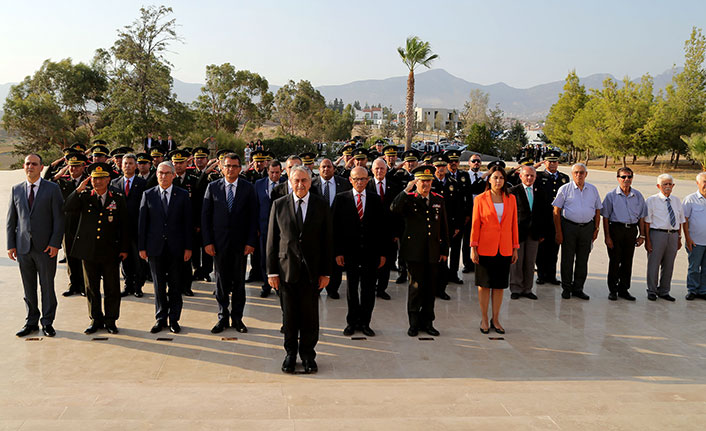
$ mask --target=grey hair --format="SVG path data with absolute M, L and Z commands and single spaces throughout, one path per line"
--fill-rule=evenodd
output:
M 674 182 L 674 178 L 669 174 L 665 173 L 664 174 L 660 174 L 657 178 L 657 184 L 661 184 L 661 181 L 665 179 L 667 179 L 671 181 L 672 182 Z
M 533 172 L 536 172 L 536 170 L 533 166 L 529 165 L 523 165 L 520 167 L 520 171 L 522 171 L 524 169 L 529 169 Z
M 136 155 L 133 153 L 127 153 L 121 158 L 126 159 L 134 159 L 132 160 L 136 161 Z
M 383 164 L 387 171 L 388 166 L 386 161 L 381 157 L 379 157 L 373 161 L 373 165 L 377 162 L 379 162 Z
M 309 179 L 311 179 L 311 175 L 310 170 L 306 168 L 301 165 L 297 165 L 290 168 L 290 177 L 294 178 L 293 177 L 296 172 L 304 172 Z
M 587 168 L 585 164 L 583 163 L 577 163 L 573 165 L 572 166 L 572 173 L 574 169 L 574 168 L 578 167 L 582 167 L 584 171 L 588 172 L 587 171 Z
M 163 166 L 167 166 L 170 170 L 172 174 L 175 174 L 175 170 L 174 166 L 171 161 L 163 161 L 158 165 L 157 170 L 159 170 L 159 168 Z
M 696 175 L 696 181 L 699 182 L 701 178 L 701 181 L 706 181 L 706 172 L 700 172 L 700 173 Z

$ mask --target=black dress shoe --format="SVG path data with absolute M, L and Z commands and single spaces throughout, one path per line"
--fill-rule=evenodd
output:
M 284 360 L 281 368 L 283 372 L 287 373 L 292 374 L 295 372 L 296 361 L 296 357 L 292 355 L 287 355 Z
M 637 299 L 629 293 L 627 292 L 620 292 L 619 294 L 618 292 L 618 297 L 629 301 L 634 301 Z
M 400 275 L 395 281 L 396 284 L 402 284 L 407 282 L 407 276 L 405 275 Z
M 490 328 L 486 329 L 483 329 L 481 325 L 479 328 L 481 333 L 484 334 L 488 334 L 490 330 Z M 481 324 L 482 326 L 482 322 L 481 320 Z
M 689 292 L 685 297 L 686 300 L 691 301 L 697 298 L 697 295 L 693 293 Z
M 490 322 L 490 328 L 494 329 L 496 333 L 501 334 L 505 334 L 505 330 L 499 328 L 494 325 L 493 319 L 491 319 Z
M 260 297 L 263 298 L 267 298 L 269 296 L 270 292 L 270 290 L 268 290 L 262 289 L 260 292 Z
M 344 328 L 343 333 L 343 335 L 346 336 L 350 336 L 354 334 L 355 333 L 355 329 L 352 325 L 348 325 Z
M 516 300 L 520 298 L 520 294 L 518 293 L 511 293 L 511 296 L 510 296 L 512 300 Z
M 547 280 L 547 282 L 553 285 L 559 285 L 561 284 L 560 280 L 554 278 L 550 280 Z
M 207 282 L 211 282 L 211 279 L 209 274 L 204 274 L 203 279 Z
M 561 297 L 564 299 L 570 299 L 571 297 L 571 293 L 569 291 L 565 290 L 563 292 L 562 290 Z
M 139 298 L 143 297 L 144 294 L 142 290 L 140 289 L 139 289 L 134 292 L 134 296 L 137 298 Z
M 54 337 L 56 334 L 56 332 L 51 324 L 48 324 L 42 327 L 42 331 L 46 337 Z
M 85 334 L 92 334 L 96 332 L 100 329 L 103 329 L 103 324 L 95 322 L 92 322 L 84 331 Z
M 68 289 L 62 293 L 62 296 L 67 297 L 71 296 L 77 293 L 70 289 Z
M 648 297 L 648 300 L 652 301 L 656 301 L 657 297 L 657 295 L 653 293 L 649 293 L 647 299 Z
M 425 331 L 428 335 L 435 336 L 439 336 L 440 334 L 441 333 L 437 330 L 431 325 L 429 325 L 425 330 Z
M 366 325 L 362 327 L 361 330 L 363 334 L 369 337 L 373 337 L 376 335 L 375 333 L 369 325 Z
M 170 332 L 177 334 L 181 332 L 181 328 L 178 322 L 170 322 L 169 327 Z
M 538 285 L 542 285 L 546 283 L 544 279 L 540 278 L 537 278 L 536 283 Z
M 85 297 L 86 295 L 85 290 L 80 291 L 78 292 L 80 296 Z
M 21 330 L 16 333 L 16 336 L 21 337 L 27 336 L 33 332 L 38 331 L 39 329 L 38 325 L 25 325 Z
M 573 292 L 571 296 L 576 297 L 583 300 L 589 300 L 590 298 L 590 296 L 589 296 L 582 291 L 576 291 L 578 292 Z
M 67 261 L 66 257 L 62 258 L 62 259 L 57 262 L 59 263 L 66 263 Z
M 617 301 L 618 297 L 617 293 L 615 292 L 610 292 L 608 296 L 608 299 L 612 301 Z
M 418 334 L 418 329 L 415 327 L 410 327 L 407 332 L 407 335 L 411 337 L 416 337 Z
M 125 290 L 122 290 L 120 296 L 122 297 L 126 297 L 133 294 L 134 292 L 127 289 L 123 289 Z
M 445 292 L 441 292 L 441 293 L 437 295 L 437 297 L 443 300 L 449 300 L 452 298 Z
M 105 327 L 108 333 L 113 334 L 118 334 L 119 332 L 119 331 L 115 323 L 114 322 L 112 323 L 107 323 L 106 322 Z
M 659 295 L 659 298 L 666 300 L 670 302 L 675 302 L 675 298 L 669 295 L 670 294 L 666 294 L 664 295 Z
M 338 292 L 329 292 L 328 295 L 329 298 L 334 299 L 340 299 L 340 296 Z
M 458 277 L 453 278 L 455 279 L 448 280 L 452 283 L 461 285 L 465 284 L 463 283 L 465 282 Z
M 538 298 L 535 294 L 531 292 L 526 292 L 528 293 L 524 293 L 520 296 L 522 296 L 531 300 L 537 300 Z
M 384 292 L 379 292 L 375 295 L 379 298 L 386 300 L 390 300 L 391 298 L 391 297 L 388 293 L 383 291 Z
M 189 297 L 193 297 L 194 296 L 194 292 L 190 289 L 188 289 L 184 291 L 184 295 Z
M 279 332 L 283 334 L 285 333 L 285 332 L 283 324 L 280 328 L 280 331 Z
M 211 333 L 217 334 L 223 332 L 228 326 L 228 324 L 226 320 L 219 320 L 217 324 L 211 329 Z
M 150 333 L 154 334 L 158 333 L 168 325 L 165 323 L 167 322 L 158 320 L 150 330 Z
M 232 326 L 237 332 L 242 333 L 247 333 L 248 331 L 247 327 L 246 327 L 242 321 L 243 320 L 234 320 Z
M 318 367 L 314 359 L 310 359 L 308 360 L 304 360 L 303 359 L 302 364 L 304 368 L 304 373 L 306 374 L 310 374 L 317 373 L 318 371 Z
M 463 270 L 462 268 L 462 273 L 467 274 L 473 271 L 470 267 L 464 266 Z

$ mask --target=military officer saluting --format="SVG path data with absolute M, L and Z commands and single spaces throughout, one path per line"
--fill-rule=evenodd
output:
M 120 278 L 119 265 L 121 260 L 126 258 L 129 245 L 129 232 L 127 220 L 127 207 L 123 197 L 108 190 L 111 168 L 107 163 L 99 162 L 89 166 L 90 178 L 86 178 L 68 197 L 64 204 L 64 211 L 80 215 L 76 234 L 70 256 L 82 260 L 86 283 L 86 292 L 89 308 L 90 325 L 84 332 L 89 335 L 104 327 L 112 334 L 119 333 L 115 323 L 119 316 L 120 304 Z M 103 279 L 104 311 L 102 310 L 100 284 Z M 93 189 L 90 191 L 86 190 L 90 179 Z
M 263 178 L 267 176 L 267 155 L 265 151 L 257 150 L 252 152 L 251 156 L 252 158 L 251 166 L 243 175 L 246 180 L 252 184 L 253 184 L 259 179 Z
M 544 161 L 535 164 L 535 169 L 545 164 L 545 171 L 537 171 L 537 177 L 536 184 L 542 189 L 549 200 L 553 202 L 560 187 L 569 182 L 570 180 L 569 176 L 563 173 L 558 171 L 560 153 L 555 150 L 550 150 L 544 154 Z M 555 241 L 549 240 L 544 240 L 539 245 L 536 261 L 537 273 L 537 284 L 541 284 L 550 283 L 556 285 L 560 285 L 560 281 L 556 278 L 556 266 L 559 250 L 559 246 Z M 549 231 L 546 237 L 551 239 L 555 233 L 553 223 L 549 223 Z
M 341 156 L 333 163 L 335 168 L 336 168 L 335 175 L 341 176 L 343 177 L 345 172 L 348 171 L 352 168 L 353 151 L 356 147 L 356 141 L 352 140 L 341 149 Z
M 435 294 L 438 278 L 439 263 L 447 261 L 448 251 L 448 229 L 444 198 L 430 190 L 436 169 L 432 166 L 420 166 L 413 170 L 415 177 L 391 204 L 391 211 L 403 217 L 405 221 L 405 227 L 401 240 L 401 256 L 407 264 L 410 278 L 407 307 L 410 327 L 407 333 L 412 337 L 417 336 L 420 330 L 437 337 L 440 333 L 433 327 Z M 416 192 L 412 191 L 416 186 Z
M 382 154 L 388 166 L 388 176 L 394 176 L 398 169 L 397 166 L 397 147 L 393 145 L 386 145 L 382 150 Z

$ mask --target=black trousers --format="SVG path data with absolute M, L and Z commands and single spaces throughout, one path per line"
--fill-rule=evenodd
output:
M 183 269 L 184 265 L 183 256 L 183 252 L 179 253 L 172 253 L 167 243 L 161 256 L 149 256 L 149 263 L 152 275 L 155 294 L 156 320 L 166 322 L 168 317 L 170 322 L 176 322 L 179 320 L 183 304 L 182 296 L 183 283 L 179 280 L 183 275 Z
M 213 269 L 213 258 L 204 251 L 201 233 L 197 231 L 193 238 L 194 242 L 191 262 L 194 271 L 194 275 L 200 277 L 204 277 L 210 274 Z
M 64 251 L 67 262 L 67 271 L 69 279 L 69 283 L 68 290 L 77 293 L 85 293 L 85 282 L 83 268 L 81 259 L 79 259 L 69 256 L 73 243 L 73 239 L 75 235 L 75 231 L 72 232 L 67 230 L 65 233 L 64 242 Z
M 462 255 L 464 267 L 474 268 L 474 265 L 471 259 L 470 236 L 472 224 L 471 222 L 464 224 L 462 239 Z
M 554 239 L 555 235 L 555 229 L 552 221 L 548 230 L 548 236 L 546 240 L 539 243 L 536 261 L 537 275 L 538 279 L 547 280 L 552 280 L 556 279 L 556 268 L 560 246 L 556 242 Z
M 451 236 L 450 241 L 450 252 L 448 262 L 448 266 L 449 272 L 448 276 L 455 279 L 458 275 L 459 264 L 461 257 L 461 252 L 464 235 L 465 226 L 461 230 L 457 236 Z M 465 260 L 464 265 L 465 267 Z
M 219 250 L 214 257 L 215 268 L 216 294 L 216 298 L 218 305 L 218 319 L 226 321 L 226 323 L 231 316 L 234 321 L 238 321 L 242 319 L 246 298 L 243 266 L 242 262 L 245 260 L 243 254 L 244 246 L 234 246 L 224 250 Z M 228 310 L 232 300 L 232 307 L 230 311 Z
M 386 257 L 386 262 L 382 267 L 378 269 L 377 265 L 372 269 L 376 274 L 374 283 L 376 292 L 381 293 L 385 292 L 388 286 L 389 282 L 391 269 L 394 264 L 397 254 L 397 248 L 396 243 L 394 247 Z
M 438 265 L 425 262 L 407 262 L 409 274 L 409 281 L 408 300 L 407 307 L 410 326 L 411 327 L 424 329 L 431 325 L 435 318 L 434 309 L 434 304 L 436 292 L 436 284 L 438 272 Z
M 120 304 L 121 300 L 120 287 L 120 261 L 117 257 L 114 261 L 102 262 L 83 260 L 83 271 L 87 282 L 86 291 L 86 296 L 88 304 L 89 317 L 94 322 L 99 324 L 108 323 L 114 323 L 119 317 Z M 104 306 L 102 310 L 101 297 L 101 279 L 103 280 Z
M 338 293 L 339 288 L 342 280 L 342 275 L 344 270 L 343 267 L 338 266 L 334 259 L 332 266 L 332 272 L 329 283 L 326 288 L 327 292 L 330 294 L 333 292 Z
M 260 247 L 260 244 L 256 244 L 254 252 L 250 256 L 250 261 L 251 269 L 248 278 L 254 281 L 264 281 L 263 275 L 262 268 L 260 264 L 262 257 L 264 248 Z
M 145 281 L 145 276 L 143 272 L 142 260 L 139 256 L 137 241 L 137 237 L 135 236 L 131 239 L 128 251 L 128 255 L 122 262 L 122 273 L 125 280 L 125 291 L 132 293 L 136 291 L 141 291 Z
M 260 253 L 260 266 L 261 274 L 263 274 L 263 281 L 262 290 L 269 293 L 271 291 L 271 287 L 268 282 L 267 272 L 266 267 L 266 253 Z M 267 237 L 266 233 L 261 233 L 259 237 L 259 244 L 261 250 L 266 250 L 266 243 Z
M 376 284 L 377 275 L 376 272 L 376 265 L 362 265 L 352 264 L 345 267 L 347 278 L 347 299 L 348 311 L 346 319 L 348 325 L 357 326 L 369 326 L 375 302 Z
M 182 258 L 181 266 L 180 264 L 181 270 L 180 282 L 181 284 L 181 290 L 182 294 L 186 292 L 191 290 L 193 281 L 192 278 L 193 276 L 191 259 L 184 262 Z
M 318 289 L 307 280 L 301 280 L 295 283 L 281 283 L 280 290 L 280 295 L 283 312 L 284 345 L 287 355 L 296 356 L 298 353 L 302 360 L 312 360 L 316 357 L 315 348 L 318 341 L 319 331 Z M 305 269 L 302 273 L 306 273 Z
M 613 243 L 613 249 L 608 249 L 609 263 L 607 281 L 610 292 L 619 293 L 623 293 L 628 291 L 630 287 L 633 259 L 638 231 L 638 226 L 627 227 L 623 224 L 610 223 L 609 228 L 610 237 Z

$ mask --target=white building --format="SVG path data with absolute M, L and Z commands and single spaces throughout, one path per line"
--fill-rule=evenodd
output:
M 382 108 L 373 107 L 361 110 L 355 110 L 355 121 L 358 122 L 368 121 L 376 125 L 381 125 L 383 121 L 383 117 Z
M 427 108 L 415 107 L 415 121 L 418 123 L 426 123 L 426 130 L 448 130 L 453 122 L 457 130 L 461 130 L 462 126 L 459 116 L 459 111 L 455 109 L 435 108 Z

